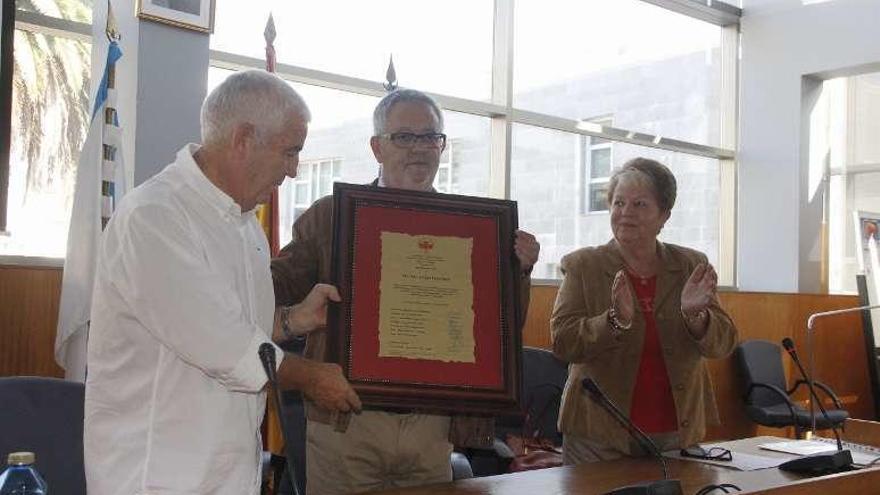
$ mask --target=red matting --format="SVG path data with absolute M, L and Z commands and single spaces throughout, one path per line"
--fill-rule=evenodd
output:
M 437 213 L 390 207 L 362 206 L 356 212 L 352 293 L 358 295 L 354 299 L 352 310 L 351 335 L 350 380 L 372 380 L 395 383 L 464 386 L 492 389 L 503 389 L 501 323 L 499 294 L 497 225 L 495 218 L 452 213 Z M 381 258 L 381 235 L 382 231 L 404 233 L 410 235 L 454 236 L 473 239 L 471 264 L 474 300 L 473 304 L 474 320 L 475 363 L 446 362 L 433 360 L 379 357 L 379 341 L 378 334 Z

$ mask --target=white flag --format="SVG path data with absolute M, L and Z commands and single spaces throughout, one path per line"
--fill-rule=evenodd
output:
M 81 382 L 85 380 L 89 318 L 99 243 L 103 225 L 102 218 L 107 219 L 126 190 L 125 179 L 125 168 L 122 162 L 121 135 L 118 115 L 115 110 L 116 90 L 107 87 L 113 67 L 122 54 L 116 41 L 109 41 L 102 23 L 96 20 L 93 30 L 93 50 L 103 50 L 106 54 L 102 63 L 92 64 L 92 80 L 93 91 L 90 126 L 78 163 L 73 204 L 69 229 L 55 348 L 56 361 L 65 371 L 65 379 Z M 112 12 L 106 13 L 113 23 Z M 111 122 L 105 123 L 108 114 Z

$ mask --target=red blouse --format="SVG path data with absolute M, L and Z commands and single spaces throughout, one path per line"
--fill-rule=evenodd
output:
M 630 410 L 630 418 L 638 427 L 647 433 L 662 433 L 677 431 L 677 415 L 653 310 L 653 302 L 656 290 L 656 277 L 644 278 L 629 274 L 631 285 L 634 289 L 645 320 L 645 330 L 644 343 Z

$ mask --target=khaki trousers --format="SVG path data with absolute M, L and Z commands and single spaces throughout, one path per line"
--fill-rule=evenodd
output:
M 345 433 L 336 432 L 331 425 L 311 421 L 307 423 L 306 464 L 307 495 L 338 495 L 368 491 L 452 481 L 450 458 L 452 446 L 448 441 L 450 418 L 446 416 L 415 414 L 401 414 L 379 411 L 366 411 L 353 416 Z

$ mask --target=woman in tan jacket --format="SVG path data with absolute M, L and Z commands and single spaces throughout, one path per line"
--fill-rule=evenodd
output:
M 704 358 L 720 358 L 731 354 L 738 336 L 733 322 L 719 304 L 716 294 L 717 275 L 704 254 L 684 247 L 658 242 L 657 236 L 669 218 L 676 196 L 676 179 L 667 167 L 656 161 L 638 157 L 628 162 L 611 176 L 608 193 L 613 239 L 603 246 L 583 248 L 564 256 L 561 264 L 564 276 L 550 321 L 554 354 L 571 364 L 560 410 L 559 427 L 564 436 L 564 463 L 571 464 L 645 454 L 621 426 L 583 391 L 581 382 L 590 376 L 615 404 L 663 450 L 692 445 L 704 437 L 707 423 L 719 422 L 712 387 Z

